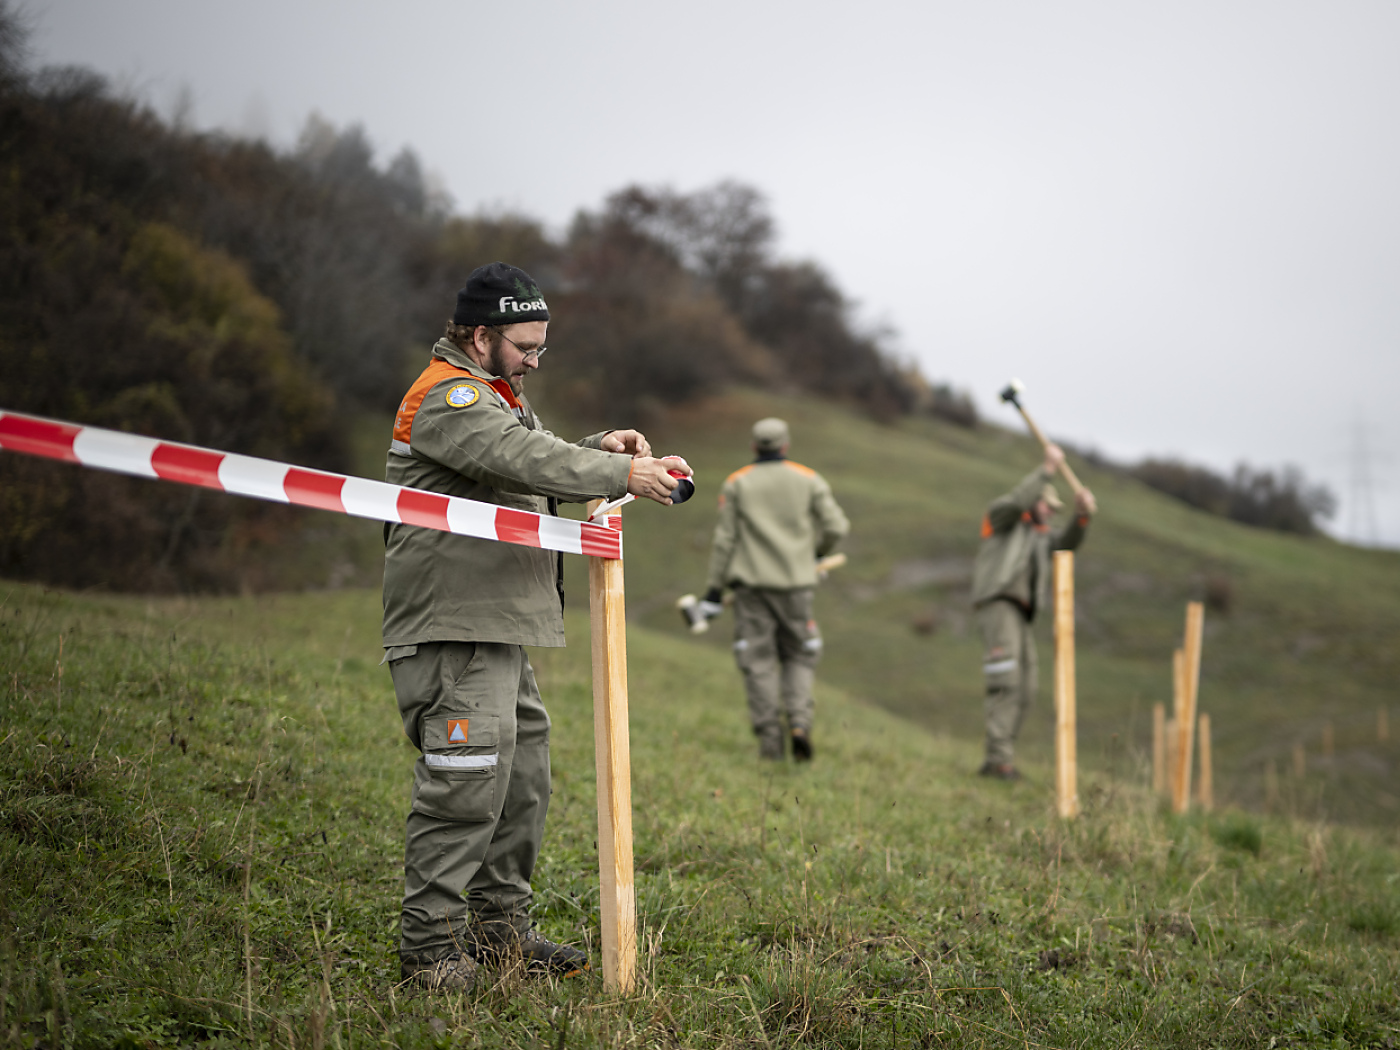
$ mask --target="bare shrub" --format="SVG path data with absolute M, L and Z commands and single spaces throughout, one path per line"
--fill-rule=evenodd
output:
M 1318 519 L 1330 518 L 1336 510 L 1336 498 L 1324 485 L 1309 483 L 1297 467 L 1288 466 L 1279 471 L 1252 468 L 1245 464 L 1238 465 L 1229 480 L 1209 469 L 1174 460 L 1147 459 L 1130 469 L 1129 473 L 1150 486 L 1194 507 L 1253 526 L 1302 535 L 1315 535 L 1318 531 Z

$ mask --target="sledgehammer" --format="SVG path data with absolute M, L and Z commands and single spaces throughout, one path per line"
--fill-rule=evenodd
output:
M 1024 384 L 1014 377 L 1000 393 L 1000 399 L 1015 406 L 1025 421 L 1032 434 L 1044 448 L 1050 444 L 1047 438 L 1020 402 L 1019 397 L 1025 389 Z M 1076 495 L 1085 490 L 1067 461 L 1061 464 L 1060 470 Z

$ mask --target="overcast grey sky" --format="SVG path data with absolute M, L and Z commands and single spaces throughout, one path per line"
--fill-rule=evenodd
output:
M 1099 2 L 712 2 L 690 5 L 632 2 L 493 4 L 443 0 L 252 0 L 218 5 L 197 0 L 28 0 L 37 62 L 90 65 L 167 114 L 188 88 L 195 125 L 258 134 L 286 146 L 313 110 L 340 126 L 361 122 L 384 160 L 408 144 L 445 183 L 461 211 L 513 208 L 561 229 L 574 212 L 631 181 L 693 189 L 729 176 L 755 185 L 770 197 L 785 255 L 818 259 L 859 304 L 861 318 L 897 328 L 899 349 L 931 376 L 970 389 L 989 418 L 1015 423 L 994 395 L 1013 374 L 1027 382 L 1027 404 L 1051 433 L 1123 458 L 1170 453 L 1213 466 L 1297 464 L 1343 499 L 1334 529 L 1370 536 L 1365 504 L 1350 505 L 1356 465 L 1368 470 L 1378 538 L 1400 546 L 1400 427 L 1391 408 L 1400 378 L 1400 10 L 1395 0 Z M 1353 454 L 1359 432 L 1370 455 Z

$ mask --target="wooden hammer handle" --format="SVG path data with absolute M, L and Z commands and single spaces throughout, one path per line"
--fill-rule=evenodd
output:
M 1045 435 L 1024 408 L 1019 403 L 1015 404 L 1032 434 L 1044 448 L 1048 448 L 1049 442 Z M 1066 459 L 1060 466 L 1060 470 L 1076 495 L 1084 491 L 1084 487 L 1075 474 Z

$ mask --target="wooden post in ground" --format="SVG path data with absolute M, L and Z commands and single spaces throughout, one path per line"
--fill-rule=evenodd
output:
M 1057 551 L 1054 555 L 1054 579 L 1055 697 L 1056 719 L 1056 790 L 1057 812 L 1062 819 L 1078 816 L 1077 771 L 1074 612 L 1074 556 L 1072 551 Z
M 1334 756 L 1335 748 L 1335 736 L 1333 723 L 1329 720 L 1323 727 L 1322 740 L 1322 752 L 1324 756 L 1330 759 Z
M 1185 685 L 1185 675 L 1184 650 L 1178 647 L 1173 652 L 1172 674 L 1173 696 L 1173 708 L 1172 715 L 1174 719 L 1179 719 L 1183 703 L 1183 697 Z
M 1202 810 L 1207 813 L 1213 811 L 1213 778 L 1210 716 L 1205 713 L 1199 714 L 1198 725 L 1199 780 L 1198 799 Z
M 596 766 L 597 776 L 602 971 L 605 989 L 626 994 L 634 989 L 637 951 L 630 770 L 623 560 L 589 557 L 589 567 Z M 621 530 L 620 509 L 609 516 L 607 524 Z M 590 514 L 598 503 L 589 506 Z
M 1173 801 L 1177 796 L 1177 787 L 1179 770 L 1175 756 L 1179 753 L 1179 733 L 1178 728 L 1184 703 L 1186 673 L 1185 654 L 1183 648 L 1177 648 L 1173 651 L 1172 674 L 1173 698 L 1172 716 L 1169 722 L 1169 740 L 1167 747 L 1169 762 L 1166 778 L 1168 798 Z
M 1178 732 L 1179 736 L 1174 784 L 1173 812 L 1186 813 L 1189 807 L 1194 732 L 1196 717 L 1203 632 L 1204 607 L 1202 602 L 1189 602 L 1187 606 L 1184 646 L 1184 686 L 1182 694 L 1182 709 L 1178 714 Z
M 1179 733 L 1177 727 L 1178 723 L 1176 717 L 1166 720 L 1165 733 L 1165 746 L 1167 794 L 1169 800 L 1175 798 L 1175 789 L 1177 770 L 1177 763 L 1176 758 L 1179 746 Z
M 1164 704 L 1158 703 L 1153 705 L 1152 768 L 1152 787 L 1155 794 L 1161 795 L 1166 793 L 1167 782 L 1166 723 Z

